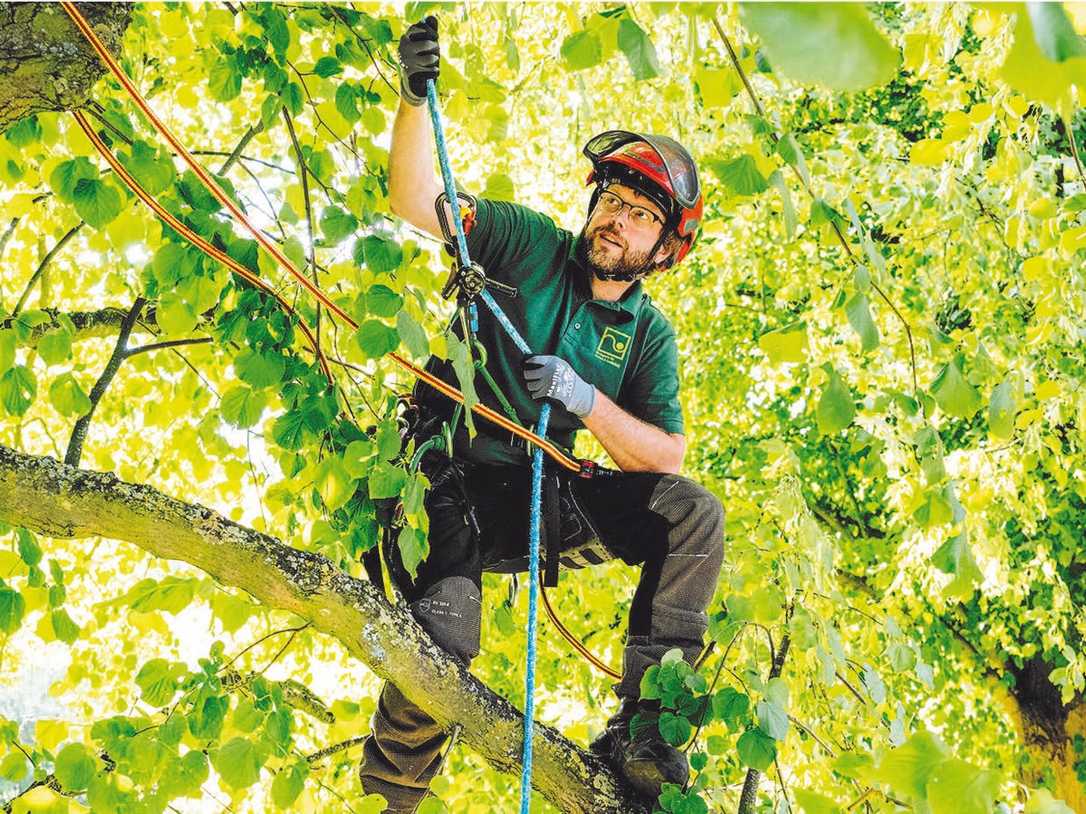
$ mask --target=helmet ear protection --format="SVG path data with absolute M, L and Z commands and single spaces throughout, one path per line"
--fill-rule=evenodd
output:
M 621 183 L 640 192 L 656 202 L 666 214 L 664 230 L 652 253 L 656 252 L 671 230 L 681 239 L 681 244 L 671 257 L 662 264 L 668 269 L 683 259 L 693 245 L 703 213 L 703 202 L 695 164 L 687 151 L 677 142 L 667 137 L 619 130 L 600 133 L 585 145 L 583 152 L 594 165 L 585 183 L 597 185 L 590 202 L 589 215 L 595 209 L 600 190 L 612 183 Z

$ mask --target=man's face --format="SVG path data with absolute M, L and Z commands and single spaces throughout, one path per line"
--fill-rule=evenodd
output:
M 653 200 L 626 185 L 612 184 L 603 192 L 582 232 L 582 237 L 586 258 L 593 271 L 597 270 L 611 274 L 635 272 L 644 269 L 649 260 L 649 256 L 663 229 L 664 214 Z M 646 218 L 644 212 L 631 211 L 631 206 L 648 211 L 653 216 Z M 621 202 L 608 198 L 607 194 L 617 197 Z

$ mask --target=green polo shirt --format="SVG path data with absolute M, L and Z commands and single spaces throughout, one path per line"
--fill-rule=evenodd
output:
M 491 289 L 491 294 L 535 353 L 556 355 L 568 361 L 577 373 L 631 414 L 670 433 L 683 433 L 675 335 L 666 318 L 652 303 L 639 282 L 634 283 L 619 302 L 593 299 L 586 269 L 575 259 L 577 236 L 556 226 L 551 218 L 515 203 L 478 199 L 475 225 L 467 239 L 471 259 L 483 266 L 489 278 L 518 288 L 515 298 Z M 543 402 L 531 398 L 520 369 L 523 356 L 484 303 L 478 302 L 478 336 L 487 350 L 487 368 L 525 426 L 535 425 Z M 474 462 L 493 464 L 524 464 L 529 460 L 524 449 L 508 444 L 509 434 L 485 420 L 476 418 L 477 436 L 470 440 L 462 423 L 453 442 L 458 455 Z M 560 406 L 552 407 L 547 437 L 569 450 L 573 448 L 576 431 L 584 427 L 582 421 Z M 476 377 L 475 385 L 480 401 L 502 413 L 500 404 L 481 375 Z M 448 361 L 433 358 L 427 367 L 451 384 L 457 381 Z M 454 330 L 459 336 L 459 325 L 454 321 Z

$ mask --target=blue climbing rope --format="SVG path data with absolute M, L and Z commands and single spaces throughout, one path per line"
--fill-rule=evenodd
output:
M 529 513 L 529 595 L 521 788 L 521 814 L 528 814 L 531 794 L 532 739 L 534 718 L 534 698 L 539 571 L 539 546 L 540 540 L 543 451 L 538 446 L 533 450 L 531 474 L 531 493 Z M 451 207 L 459 258 L 465 264 L 470 262 L 469 254 L 461 218 L 459 202 L 449 162 L 434 80 L 427 80 L 427 98 L 446 195 Z M 484 289 L 479 296 L 522 353 L 531 354 L 530 348 L 492 296 Z M 543 403 L 534 433 L 545 437 L 549 420 L 550 404 Z

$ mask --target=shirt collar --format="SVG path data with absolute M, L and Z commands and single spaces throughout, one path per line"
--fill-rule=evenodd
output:
M 638 280 L 631 285 L 619 300 L 615 301 L 593 299 L 588 277 L 591 272 L 578 260 L 578 248 L 583 238 L 577 234 L 571 244 L 568 260 L 568 264 L 576 275 L 576 284 L 583 297 L 594 306 L 613 311 L 624 313 L 628 318 L 636 318 L 647 296 L 643 290 L 642 281 Z

